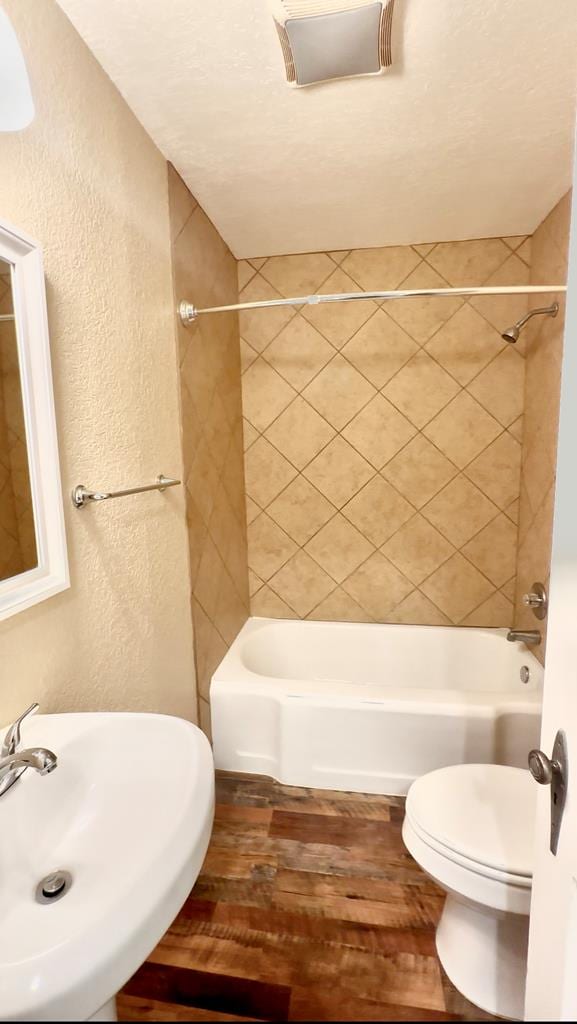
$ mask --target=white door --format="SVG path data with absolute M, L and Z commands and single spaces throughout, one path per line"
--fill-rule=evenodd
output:
M 556 857 L 549 851 L 550 805 L 550 787 L 539 785 L 536 856 L 532 900 L 526 1005 L 526 1020 L 577 1021 L 577 176 L 574 182 L 565 339 L 561 397 L 561 410 L 553 548 L 541 749 L 550 757 L 557 729 L 564 729 L 568 751 L 568 777 L 567 796 Z

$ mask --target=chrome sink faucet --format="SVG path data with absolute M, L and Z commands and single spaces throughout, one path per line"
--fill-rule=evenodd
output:
M 42 775 L 49 774 L 57 767 L 57 756 L 51 751 L 44 748 L 37 747 L 20 750 L 21 736 L 20 727 L 24 719 L 38 710 L 40 704 L 32 703 L 9 728 L 6 733 L 0 751 L 0 796 L 4 794 L 20 777 L 27 768 L 32 768 Z

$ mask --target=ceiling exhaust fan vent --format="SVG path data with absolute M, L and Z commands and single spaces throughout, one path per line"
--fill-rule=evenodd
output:
M 379 74 L 392 63 L 391 46 L 391 34 L 394 0 L 270 0 L 274 18 L 284 58 L 287 81 L 293 86 L 304 86 L 336 79 Z

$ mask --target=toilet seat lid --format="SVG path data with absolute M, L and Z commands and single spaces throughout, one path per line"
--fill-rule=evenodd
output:
M 408 793 L 405 813 L 420 831 L 442 846 L 479 866 L 486 866 L 513 876 L 532 877 L 536 788 L 528 770 L 496 765 L 457 765 L 434 771 L 416 780 Z

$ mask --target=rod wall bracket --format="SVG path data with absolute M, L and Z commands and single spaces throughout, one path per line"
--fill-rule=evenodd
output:
M 185 300 L 180 302 L 178 309 L 178 313 L 181 321 L 185 326 L 189 326 L 190 324 L 194 323 L 198 315 L 196 308 L 193 304 Z

